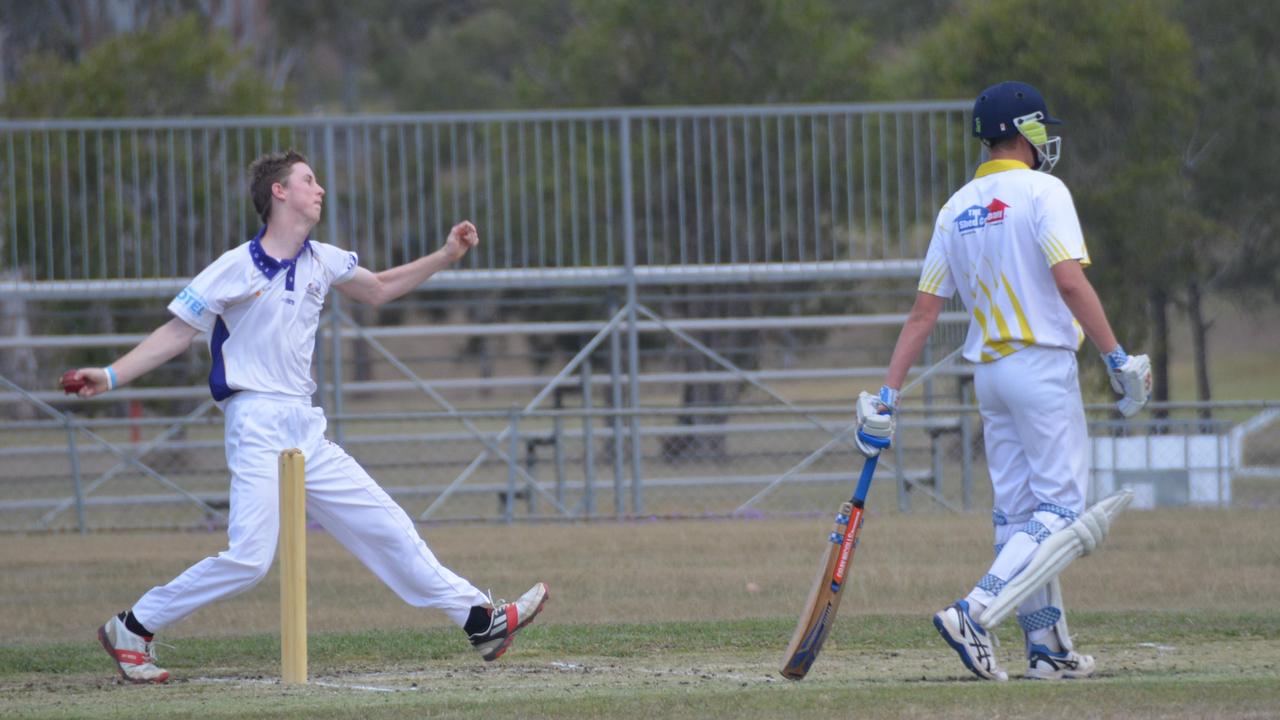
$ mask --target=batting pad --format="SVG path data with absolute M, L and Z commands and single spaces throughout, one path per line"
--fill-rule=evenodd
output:
M 1134 495 L 1132 490 L 1125 489 L 1116 492 L 1086 510 L 1075 522 L 1045 539 L 1022 572 L 1009 581 L 978 618 L 978 622 L 988 629 L 993 628 L 1016 609 L 1027 597 L 1053 579 L 1078 557 L 1091 553 L 1106 536 L 1113 519 L 1129 505 Z

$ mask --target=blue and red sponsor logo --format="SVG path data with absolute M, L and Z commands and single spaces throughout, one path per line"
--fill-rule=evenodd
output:
M 954 218 L 957 232 L 963 235 L 975 232 L 989 225 L 1000 224 L 1005 218 L 1006 210 L 1009 206 L 997 198 L 985 206 L 974 205 L 964 210 Z
M 986 207 L 987 212 L 986 221 L 987 225 L 1001 223 L 1004 219 L 1006 210 L 1009 206 L 996 197 Z

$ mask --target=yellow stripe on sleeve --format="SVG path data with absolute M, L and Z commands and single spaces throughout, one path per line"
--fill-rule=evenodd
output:
M 1068 249 L 1064 242 L 1055 236 L 1051 236 L 1051 237 L 1059 249 L 1060 255 L 1063 260 L 1072 258 L 1075 253 Z
M 934 266 L 926 266 L 922 274 L 918 284 L 917 289 L 922 292 L 928 292 L 932 277 L 935 271 Z
M 1066 249 L 1058 239 L 1051 234 L 1047 234 L 1042 240 L 1042 248 L 1045 253 L 1047 262 L 1051 266 L 1068 259 L 1069 255 Z
M 939 288 L 946 276 L 948 269 L 945 264 L 939 264 L 939 266 L 936 270 L 931 281 L 929 291 L 934 292 Z
M 947 267 L 945 263 L 936 263 L 926 269 L 918 286 L 919 291 L 933 294 L 937 290 L 945 276 L 947 271 Z

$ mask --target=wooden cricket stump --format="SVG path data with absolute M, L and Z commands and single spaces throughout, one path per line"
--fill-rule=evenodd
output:
M 282 682 L 286 684 L 306 683 L 308 674 L 307 663 L 306 557 L 305 466 L 303 453 L 298 448 L 282 451 L 279 458 L 280 496 L 280 514 L 279 554 L 281 574 L 281 636 Z

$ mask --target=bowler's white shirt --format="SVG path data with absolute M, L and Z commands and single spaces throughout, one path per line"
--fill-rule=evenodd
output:
M 265 227 L 252 240 L 226 252 L 199 274 L 168 306 L 169 311 L 188 324 L 209 334 L 209 346 L 212 359 L 209 383 L 213 398 L 220 403 L 242 390 L 310 398 L 316 387 L 311 375 L 311 363 L 320 313 L 330 286 L 352 279 L 358 267 L 358 255 L 308 238 L 295 258 L 278 260 L 265 254 L 260 243 Z
M 1070 192 L 1061 180 L 1012 160 L 994 160 L 981 164 L 973 180 L 956 192 L 939 212 L 918 287 L 920 291 L 948 298 L 958 292 L 971 317 L 963 354 L 971 362 L 990 362 L 1032 345 L 1077 350 L 1085 336 L 1061 296 L 1049 268 L 1070 258 L 1088 265 L 1089 258 Z

